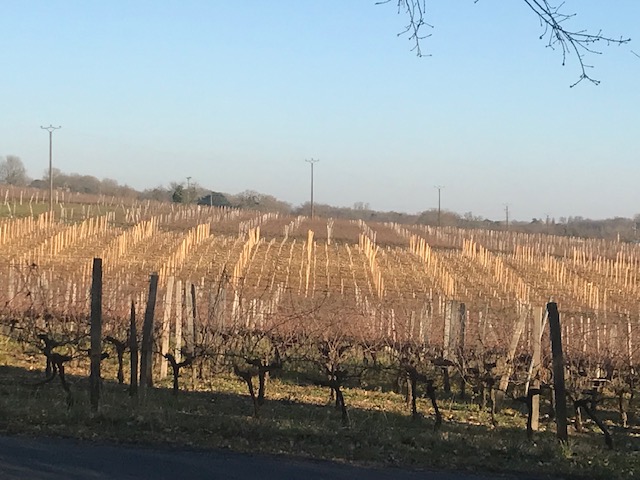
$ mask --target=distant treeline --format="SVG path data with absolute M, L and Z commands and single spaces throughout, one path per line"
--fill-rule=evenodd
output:
M 314 214 L 320 217 L 396 223 L 434 225 L 501 230 L 507 229 L 529 233 L 539 233 L 590 238 L 605 238 L 631 242 L 639 241 L 640 214 L 630 218 L 619 217 L 600 220 L 587 219 L 582 217 L 534 218 L 530 221 L 512 221 L 507 225 L 505 221 L 496 221 L 477 216 L 470 212 L 460 214 L 446 210 L 439 212 L 434 208 L 414 214 L 392 211 L 379 211 L 371 209 L 367 203 L 357 202 L 351 207 L 341 207 L 314 203 Z M 250 190 L 235 194 L 220 193 L 203 187 L 196 181 L 172 182 L 167 186 L 159 186 L 140 191 L 109 178 L 99 179 L 93 176 L 74 173 L 66 173 L 54 168 L 53 173 L 54 189 L 77 193 L 121 197 L 129 199 L 150 200 L 165 202 L 194 203 L 209 204 L 201 200 L 208 198 L 221 199 L 225 206 L 275 212 L 290 215 L 311 215 L 310 202 L 296 206 L 269 195 Z M 31 180 L 20 158 L 11 154 L 0 158 L 0 184 L 49 189 L 48 170 L 44 172 L 41 179 Z

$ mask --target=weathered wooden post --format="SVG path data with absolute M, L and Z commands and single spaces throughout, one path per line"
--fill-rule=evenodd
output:
M 544 312 L 541 306 L 534 308 L 532 335 L 532 343 L 533 351 L 529 385 L 527 389 L 527 395 L 531 402 L 531 406 L 530 423 L 529 427 L 531 432 L 539 430 L 539 403 L 540 399 L 539 392 L 540 386 L 539 373 L 541 361 L 541 351 L 542 325 Z
M 452 301 L 445 303 L 444 319 L 443 348 L 443 359 L 450 361 L 451 353 L 451 344 L 455 345 L 457 340 L 456 336 L 457 332 L 455 325 L 452 325 L 452 318 L 458 302 Z M 448 395 L 451 393 L 450 374 L 448 366 L 442 366 L 443 378 L 443 387 L 444 393 Z
M 93 258 L 93 266 L 91 296 L 91 313 L 90 336 L 91 347 L 90 354 L 90 397 L 91 409 L 94 413 L 98 411 L 100 394 L 100 372 L 102 348 L 101 336 L 102 334 L 102 259 L 98 258 Z
M 140 371 L 140 385 L 143 395 L 146 393 L 146 389 L 153 386 L 152 374 L 153 356 L 153 330 L 154 314 L 157 294 L 158 280 L 158 273 L 152 273 L 150 279 L 148 297 L 143 326 L 143 334 L 141 348 Z
M 138 349 L 137 330 L 135 308 L 135 303 L 132 299 L 131 304 L 130 327 L 129 339 L 130 357 L 130 382 L 129 395 L 133 397 L 137 397 L 138 389 Z
M 500 411 L 503 406 L 506 393 L 508 389 L 511 376 L 513 369 L 516 352 L 525 327 L 527 318 L 529 313 L 529 309 L 528 305 L 520 305 L 518 318 L 516 321 L 505 361 L 505 365 L 498 385 L 498 389 L 495 393 L 496 403 L 494 407 L 496 411 Z
M 184 332 L 185 346 L 187 352 L 193 355 L 194 349 L 194 322 L 195 306 L 194 299 L 195 287 L 190 281 L 186 281 L 184 287 L 185 289 L 184 294 L 186 317 L 186 332 Z
M 197 295 L 195 286 L 192 282 L 190 292 L 191 302 L 191 310 L 186 313 L 191 320 L 188 324 L 190 341 L 189 352 L 192 357 L 195 357 L 196 353 L 196 347 L 198 339 L 196 333 L 198 329 L 197 326 Z M 192 384 L 195 388 L 196 382 L 196 368 L 192 367 Z
M 548 302 L 547 309 L 550 329 L 552 353 L 553 365 L 554 392 L 556 416 L 557 436 L 562 442 L 568 442 L 566 395 L 564 373 L 564 364 L 562 346 L 562 339 L 560 323 L 560 318 L 556 302 Z
M 198 315 L 197 295 L 196 288 L 195 284 L 191 284 L 192 314 L 193 321 L 192 324 L 192 330 L 191 334 L 193 338 L 193 344 L 192 348 L 195 350 L 196 345 L 200 344 L 200 339 L 198 335 L 199 330 L 198 321 Z M 192 353 L 196 353 L 193 350 Z
M 520 339 L 524 330 L 529 310 L 528 306 L 524 305 L 520 305 L 520 312 L 515 324 L 514 330 L 512 335 L 506 360 L 506 367 L 502 374 L 499 385 L 499 389 L 503 394 L 507 391 L 512 371 L 513 371 L 513 364 Z
M 177 280 L 175 284 L 175 292 L 176 296 L 175 301 L 176 305 L 175 326 L 174 358 L 178 362 L 182 362 L 182 345 L 183 341 L 182 326 L 185 306 L 184 297 L 184 293 L 181 280 Z
M 466 332 L 467 312 L 465 303 L 460 303 L 458 312 L 459 330 L 459 335 L 457 348 L 458 350 L 456 353 L 459 360 L 459 365 L 461 365 L 463 369 L 466 367 L 464 363 L 465 357 L 464 353 Z M 463 374 L 460 380 L 460 397 L 463 401 L 466 396 L 466 382 Z

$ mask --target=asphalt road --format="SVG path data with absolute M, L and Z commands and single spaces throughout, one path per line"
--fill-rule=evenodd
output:
M 110 479 L 197 480 L 212 479 L 245 480 L 249 479 L 272 480 L 302 479 L 307 480 L 353 480 L 358 479 L 387 480 L 486 480 L 498 478 L 513 479 L 517 477 L 485 476 L 469 474 L 425 471 L 419 472 L 389 468 L 383 469 L 365 468 L 324 461 L 303 460 L 277 456 L 241 454 L 223 451 L 193 451 L 85 443 L 69 439 L 10 437 L 0 435 L 0 480 L 103 480 Z

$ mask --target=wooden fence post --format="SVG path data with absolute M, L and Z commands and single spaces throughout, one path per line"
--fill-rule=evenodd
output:
M 175 286 L 175 292 L 176 296 L 175 300 L 176 304 L 175 327 L 175 334 L 174 357 L 177 362 L 182 362 L 182 322 L 184 310 L 184 294 L 181 280 L 177 280 Z
M 553 369 L 554 391 L 557 429 L 557 437 L 563 442 L 568 442 L 566 395 L 564 373 L 564 364 L 562 346 L 562 339 L 560 323 L 560 318 L 556 302 L 548 302 L 547 307 L 550 329 L 553 364 Z
M 467 312 L 465 303 L 460 303 L 458 312 L 459 320 L 459 330 L 458 349 L 457 353 L 459 360 L 460 365 L 465 368 L 464 362 L 465 354 L 464 356 L 465 344 L 466 332 L 467 316 Z M 464 400 L 466 396 L 466 382 L 464 376 L 462 376 L 460 382 L 460 398 Z
M 91 296 L 91 309 L 90 342 L 91 346 L 90 355 L 90 397 L 91 409 L 94 413 L 98 411 L 100 394 L 100 372 L 102 348 L 101 336 L 102 334 L 102 259 L 98 258 L 93 258 L 93 266 Z
M 452 300 L 445 303 L 444 306 L 443 359 L 447 360 L 451 360 L 452 354 L 452 346 L 457 346 L 457 331 L 456 326 L 453 322 L 454 311 L 457 310 L 458 303 Z M 451 394 L 451 388 L 449 367 L 447 366 L 442 367 L 443 379 L 443 390 L 446 395 Z
M 191 320 L 187 322 L 189 332 L 190 344 L 189 349 L 190 355 L 195 356 L 196 352 L 197 338 L 196 334 L 197 328 L 197 298 L 195 285 L 192 282 L 189 295 L 191 299 L 191 310 L 187 312 L 188 318 Z M 192 377 L 192 385 L 195 389 L 196 381 L 196 369 L 193 365 L 191 369 Z
M 539 391 L 540 386 L 539 373 L 541 361 L 541 345 L 543 317 L 545 313 L 542 307 L 534 307 L 533 319 L 532 338 L 532 344 L 533 350 L 531 364 L 529 384 L 527 391 L 528 396 L 528 390 Z M 538 393 L 531 396 L 531 430 L 536 432 L 539 428 L 539 405 L 540 397 Z
M 193 322 L 192 327 L 193 344 L 192 349 L 193 347 L 192 353 L 195 353 L 195 347 L 200 343 L 200 339 L 198 334 L 199 330 L 198 326 L 197 303 L 197 297 L 196 288 L 195 284 L 191 284 L 192 309 Z
M 189 280 L 184 286 L 184 295 L 186 315 L 186 332 L 184 332 L 185 346 L 186 350 L 192 355 L 194 352 L 194 314 L 195 310 L 194 303 L 194 298 L 191 292 L 195 292 L 195 288 Z
M 130 367 L 131 365 L 129 395 L 133 397 L 137 397 L 138 389 L 138 348 L 137 331 L 135 307 L 135 303 L 132 299 L 131 304 L 130 329 L 129 337 L 130 357 Z
M 152 371 L 153 359 L 153 332 L 154 314 L 157 294 L 158 280 L 158 273 L 153 273 L 150 278 L 148 297 L 143 326 L 143 334 L 141 348 L 140 375 L 140 386 L 144 397 L 147 387 L 153 387 Z

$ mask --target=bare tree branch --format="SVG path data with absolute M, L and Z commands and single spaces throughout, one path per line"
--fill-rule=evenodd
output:
M 577 15 L 559 12 L 565 3 L 561 3 L 557 6 L 550 5 L 549 0 L 523 0 L 537 15 L 544 30 L 540 38 L 548 37 L 547 46 L 553 49 L 559 46 L 562 52 L 563 60 L 562 64 L 564 65 L 568 54 L 575 56 L 579 62 L 581 73 L 579 78 L 571 87 L 576 85 L 585 79 L 597 85 L 601 82 L 588 75 L 586 69 L 593 67 L 584 63 L 584 55 L 589 54 L 601 54 L 601 52 L 594 49 L 594 43 L 603 42 L 608 45 L 615 44 L 621 45 L 630 42 L 630 38 L 621 37 L 617 39 L 603 35 L 601 30 L 594 34 L 581 30 L 575 31 L 564 28 L 563 23 Z
M 565 3 L 551 4 L 549 0 L 523 0 L 526 5 L 536 14 L 543 29 L 540 39 L 547 38 L 547 47 L 560 49 L 562 53 L 562 66 L 566 63 L 567 57 L 575 57 L 578 61 L 581 73 L 577 81 L 569 86 L 574 87 L 585 79 L 596 85 L 601 82 L 589 75 L 586 70 L 594 66 L 585 63 L 585 56 L 589 54 L 597 55 L 603 53 L 594 47 L 597 42 L 604 42 L 607 46 L 614 44 L 619 45 L 629 43 L 632 39 L 623 37 L 615 38 L 604 35 L 601 31 L 590 33 L 586 30 L 574 30 L 564 26 L 575 17 L 575 13 L 568 14 L 561 11 Z M 397 35 L 406 35 L 414 45 L 412 49 L 419 57 L 423 56 L 421 45 L 422 40 L 431 36 L 431 34 L 423 35 L 424 27 L 434 28 L 426 22 L 426 0 L 397 0 L 398 14 L 408 17 L 408 23 L 403 31 Z M 392 0 L 380 0 L 376 4 L 389 4 Z
M 403 31 L 397 34 L 398 36 L 409 35 L 409 40 L 415 44 L 410 51 L 415 51 L 418 57 L 426 56 L 422 53 L 421 46 L 421 41 L 431 36 L 431 34 L 422 35 L 421 30 L 425 27 L 433 28 L 433 26 L 425 22 L 426 12 L 426 0 L 397 0 L 398 14 L 406 14 L 409 20 Z M 379 0 L 376 5 L 389 3 L 392 0 Z

